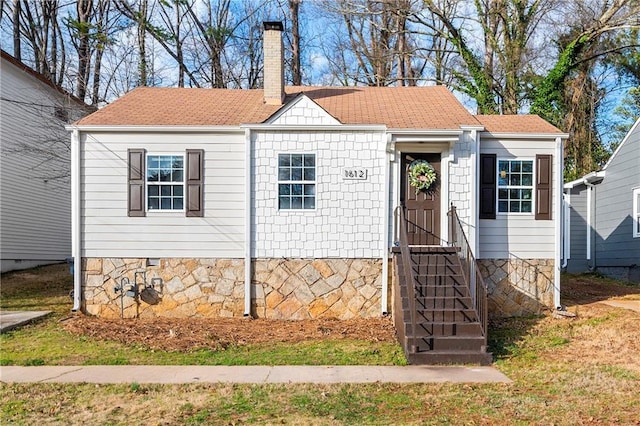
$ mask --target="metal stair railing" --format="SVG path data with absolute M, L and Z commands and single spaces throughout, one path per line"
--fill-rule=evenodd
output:
M 487 343 L 488 319 L 488 290 L 486 286 L 470 247 L 455 206 L 451 204 L 451 208 L 448 213 L 449 223 L 449 246 L 455 247 L 461 262 L 462 269 L 465 282 L 469 290 L 482 330 L 485 347 Z
M 407 289 L 407 294 L 409 305 L 411 321 L 411 342 L 407 348 L 408 352 L 414 354 L 419 352 L 419 346 L 417 340 L 417 335 L 416 310 L 415 306 L 416 302 L 416 293 L 415 284 L 417 280 L 411 258 L 411 254 L 408 242 L 407 231 L 406 211 L 402 205 L 396 208 L 395 214 L 399 223 L 397 228 L 400 234 L 398 240 L 401 253 L 401 260 L 403 265 L 404 277 Z

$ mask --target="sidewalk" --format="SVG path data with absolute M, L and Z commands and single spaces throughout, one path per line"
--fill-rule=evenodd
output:
M 445 382 L 458 383 L 511 383 L 510 379 L 493 367 L 429 366 L 232 366 L 126 366 L 46 366 L 32 367 L 6 366 L 0 367 L 0 381 L 7 383 L 85 383 L 108 384 L 127 383 L 152 384 L 211 383 L 272 384 L 303 383 L 321 384 L 342 383 L 441 383 Z
M 52 311 L 20 311 L 0 310 L 0 333 L 3 333 L 12 330 L 28 323 L 32 322 L 49 315 Z

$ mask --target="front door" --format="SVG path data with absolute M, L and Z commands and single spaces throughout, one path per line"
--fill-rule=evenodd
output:
M 441 155 L 437 153 L 402 153 L 401 204 L 405 206 L 408 220 L 408 244 L 413 245 L 441 245 L 440 208 L 441 166 Z M 423 160 L 428 162 L 436 172 L 437 180 L 427 189 L 420 190 L 411 185 L 410 169 L 416 160 Z

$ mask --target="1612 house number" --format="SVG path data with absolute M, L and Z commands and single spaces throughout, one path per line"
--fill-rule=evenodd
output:
M 367 178 L 367 169 L 359 168 L 345 168 L 344 167 L 342 176 L 344 180 L 366 180 Z

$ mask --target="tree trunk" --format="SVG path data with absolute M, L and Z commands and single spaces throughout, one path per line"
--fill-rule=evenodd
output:
M 300 86 L 302 83 L 301 69 L 300 48 L 299 19 L 299 7 L 302 0 L 289 0 L 289 8 L 291 21 L 292 41 L 292 60 L 291 64 L 292 82 L 293 86 Z

